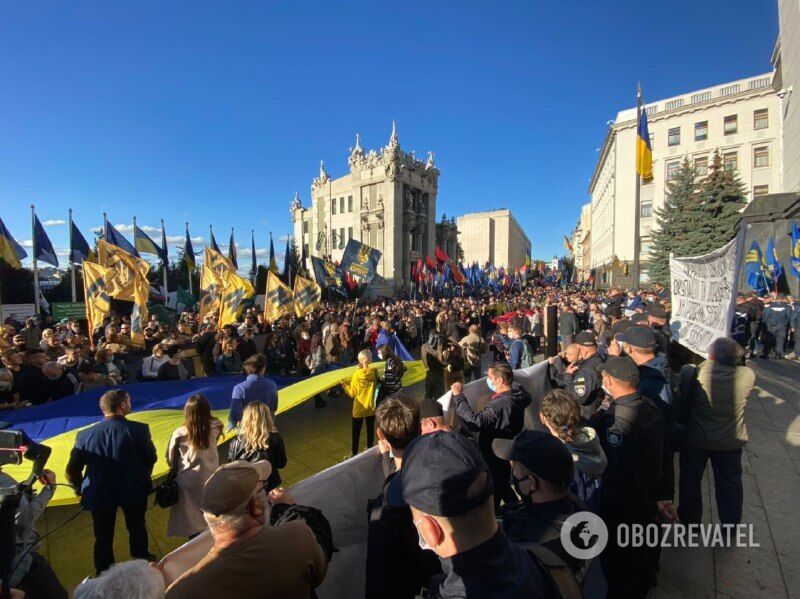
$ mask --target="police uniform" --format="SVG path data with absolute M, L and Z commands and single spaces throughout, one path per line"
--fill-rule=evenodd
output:
M 608 465 L 603 475 L 599 513 L 609 529 L 609 540 L 607 548 L 601 555 L 601 563 L 609 585 L 608 596 L 643 597 L 655 582 L 658 551 L 648 548 L 620 547 L 617 542 L 618 525 L 635 523 L 645 525 L 656 522 L 658 514 L 657 500 L 661 475 L 662 451 L 665 429 L 663 414 L 653 401 L 636 393 L 614 399 L 608 411 L 600 412 L 589 422 L 595 429 L 608 460 Z M 615 379 L 633 381 L 638 374 L 637 366 L 628 358 L 611 358 L 600 367 Z
M 595 368 L 604 362 L 603 360 L 597 353 L 584 360 L 580 360 L 574 364 L 579 368 L 574 374 L 564 373 L 564 387 L 581 405 L 581 410 L 583 418 L 589 418 L 593 415 L 604 396 L 601 378 Z
M 765 309 L 763 318 L 766 329 L 765 341 L 762 358 L 767 358 L 774 354 L 777 358 L 783 358 L 784 354 L 787 331 L 792 314 L 792 308 L 782 300 L 772 301 Z
M 800 302 L 795 302 L 793 305 L 791 328 L 794 329 L 794 357 L 796 360 L 800 360 Z

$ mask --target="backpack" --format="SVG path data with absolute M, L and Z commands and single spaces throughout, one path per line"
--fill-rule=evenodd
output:
M 562 599 L 583 599 L 584 595 L 580 584 L 568 565 L 557 555 L 546 547 L 532 543 L 519 543 L 519 547 L 523 548 L 551 585 L 551 589 Z
M 525 338 L 523 337 L 519 339 L 523 345 L 521 358 L 520 363 L 520 368 L 528 368 L 534 364 L 534 356 L 531 347 L 530 342 Z

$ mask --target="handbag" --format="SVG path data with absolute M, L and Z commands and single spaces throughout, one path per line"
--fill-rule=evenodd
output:
M 173 448 L 172 457 L 172 465 L 167 475 L 166 480 L 159 485 L 155 490 L 155 502 L 159 507 L 168 508 L 176 504 L 178 500 L 179 490 L 179 486 L 177 481 L 178 461 L 178 454 L 179 448 L 177 442 Z

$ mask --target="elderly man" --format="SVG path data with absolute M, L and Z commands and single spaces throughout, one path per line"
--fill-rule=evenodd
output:
M 708 350 L 709 358 L 698 366 L 686 365 L 680 370 L 678 411 L 681 420 L 688 423 L 688 434 L 680 453 L 679 512 L 682 522 L 700 523 L 703 511 L 701 489 L 703 473 L 709 458 L 713 468 L 718 513 L 721 522 L 735 524 L 741 521 L 743 499 L 742 468 L 741 463 L 742 449 L 749 439 L 743 417 L 747 399 L 754 387 L 755 375 L 750 367 L 741 365 L 745 350 L 732 339 L 720 338 L 712 342 Z
M 453 428 L 446 423 L 442 406 L 437 400 L 427 398 L 420 400 L 420 412 L 421 434 L 428 434 L 440 430 L 450 432 Z
M 54 361 L 44 363 L 42 371 L 46 380 L 45 385 L 49 401 L 53 401 L 67 397 L 78 393 L 80 383 L 75 375 L 70 372 L 61 364 Z
M 269 461 L 249 462 L 237 461 L 221 466 L 206 482 L 201 498 L 201 507 L 215 544 L 202 559 L 173 582 L 167 590 L 167 599 L 208 597 L 247 598 L 309 598 L 324 579 L 333 549 L 330 526 L 319 510 L 298 505 L 281 489 L 274 489 L 267 498 L 265 487 L 271 472 Z M 269 517 L 271 525 L 267 525 L 268 501 L 271 506 Z

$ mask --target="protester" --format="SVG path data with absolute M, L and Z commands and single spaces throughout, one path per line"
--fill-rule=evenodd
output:
M 468 429 L 479 434 L 479 445 L 481 454 L 489 467 L 494 485 L 494 495 L 495 509 L 499 510 L 501 502 L 509 502 L 517 500 L 509 483 L 510 467 L 507 461 L 497 458 L 492 449 L 492 442 L 498 438 L 510 439 L 522 431 L 525 409 L 531 404 L 532 398 L 525 389 L 518 385 L 514 385 L 513 372 L 508 364 L 494 363 L 487 371 L 487 384 L 493 393 L 491 401 L 476 414 L 463 394 L 463 386 L 459 383 L 454 384 L 451 389 L 458 416 L 463 419 Z
M 358 353 L 358 366 L 351 379 L 340 381 L 345 393 L 353 399 L 352 416 L 352 448 L 351 455 L 358 454 L 361 429 L 366 421 L 366 439 L 368 448 L 374 444 L 375 396 L 377 381 L 376 369 L 372 365 L 372 352 L 366 349 Z
M 48 401 L 53 401 L 74 395 L 78 392 L 80 384 L 76 376 L 70 372 L 57 362 L 51 361 L 45 363 L 42 367 L 42 372 L 45 378 L 45 390 L 47 395 Z
M 310 507 L 300 506 L 284 491 L 276 489 L 267 496 L 263 486 L 269 478 L 271 468 L 267 461 L 253 462 L 236 461 L 222 466 L 206 481 L 201 497 L 201 506 L 215 544 L 200 561 L 186 571 L 167 588 L 167 599 L 196 599 L 200 597 L 226 597 L 232 599 L 259 597 L 263 599 L 312 598 L 314 589 L 322 583 L 334 548 L 329 524 L 322 513 Z
M 389 345 L 385 344 L 377 348 L 378 359 L 385 362 L 383 376 L 380 381 L 378 400 L 377 404 L 387 398 L 398 396 L 402 390 L 403 386 L 402 378 L 406 370 L 406 367 L 401 358 L 397 356 Z
M 219 375 L 230 374 L 239 374 L 242 370 L 242 363 L 240 358 L 236 351 L 236 341 L 232 339 L 225 339 L 221 344 L 221 348 L 222 352 L 216 360 L 215 367 L 215 374 Z
M 163 576 L 158 569 L 144 560 L 132 560 L 113 565 L 96 578 L 86 580 L 76 588 L 73 595 L 73 599 L 106 599 L 110 598 L 119 599 L 163 599 L 165 595 L 165 585 Z
M 185 380 L 189 378 L 188 371 L 181 361 L 180 354 L 180 348 L 176 345 L 168 345 L 164 353 L 167 355 L 167 361 L 160 366 L 157 372 L 157 379 L 160 381 L 181 380 Z
M 142 364 L 141 373 L 143 380 L 154 380 L 158 378 L 159 368 L 169 359 L 165 356 L 164 347 L 161 343 L 157 343 L 153 346 L 151 356 L 145 357 Z
M 465 366 L 465 382 L 472 380 L 477 380 L 481 377 L 482 365 L 482 357 L 488 350 L 488 346 L 480 334 L 480 327 L 477 323 L 469 326 L 469 333 L 458 342 L 464 352 Z
M 327 370 L 327 363 L 325 360 L 325 355 L 321 332 L 316 332 L 311 336 L 308 355 L 307 355 L 305 364 L 311 376 L 315 376 Z M 315 396 L 315 407 L 321 408 L 326 406 L 327 402 L 321 393 Z
M 452 431 L 452 427 L 446 423 L 442 406 L 438 401 L 426 398 L 420 401 L 421 434 L 428 434 L 437 430 Z
M 223 425 L 218 419 L 212 416 L 210 402 L 201 394 L 194 394 L 188 398 L 183 408 L 184 424 L 174 431 L 167 447 L 166 457 L 169 467 L 177 467 L 178 502 L 170 508 L 167 535 L 192 538 L 207 528 L 199 505 L 199 498 L 206 481 L 219 465 L 217 442 L 223 433 Z
M 271 467 L 271 472 L 265 488 L 268 493 L 282 483 L 279 470 L 287 465 L 287 458 L 283 439 L 276 427 L 270 409 L 266 403 L 252 402 L 245 407 L 238 434 L 231 442 L 228 452 L 228 461 L 232 462 L 241 460 L 249 462 L 268 461 Z
M 113 386 L 118 383 L 107 375 L 100 372 L 95 365 L 86 362 L 78 368 L 78 377 L 80 381 L 79 390 L 83 392 L 98 388 L 103 388 Z
M 243 369 L 247 379 L 233 387 L 231 402 L 228 420 L 228 429 L 236 428 L 241 418 L 244 407 L 253 402 L 262 402 L 268 406 L 273 415 L 278 409 L 278 391 L 275 382 L 266 377 L 266 369 L 267 365 L 265 357 L 261 355 L 255 355 L 244 362 Z

